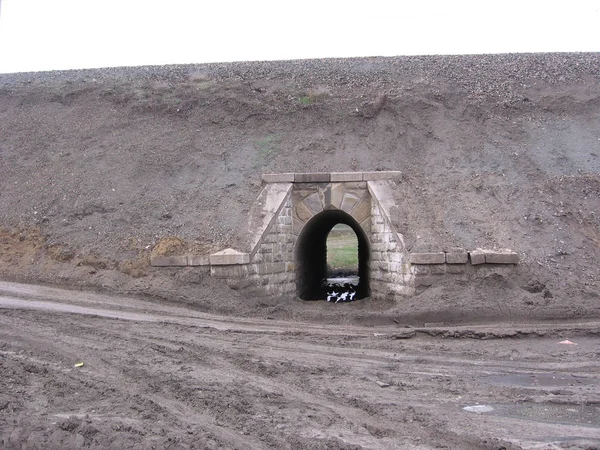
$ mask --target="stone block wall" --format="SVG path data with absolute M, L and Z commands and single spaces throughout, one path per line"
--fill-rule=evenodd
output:
M 295 183 L 292 195 L 293 208 L 292 212 L 293 224 L 293 232 L 298 236 L 306 224 L 316 215 L 325 210 L 341 210 L 353 217 L 366 233 L 370 233 L 370 195 L 367 189 L 367 183 L 362 181 L 356 182 L 316 183 Z
M 292 261 L 295 243 L 295 236 L 292 232 L 292 207 L 291 198 L 288 196 L 271 225 L 263 235 L 253 254 L 247 254 L 247 259 L 239 264 L 219 265 L 211 265 L 211 275 L 225 279 L 230 287 L 237 289 L 257 289 L 268 295 L 276 295 L 293 294 L 295 290 L 295 267 Z
M 510 271 L 512 267 L 518 263 L 518 254 L 509 250 L 491 250 L 477 249 L 469 252 L 460 248 L 453 248 L 444 252 L 410 253 L 411 268 L 415 289 L 418 292 L 433 285 L 443 282 L 447 276 L 453 276 L 473 273 L 478 270 L 503 267 Z
M 371 286 L 371 293 L 373 297 L 385 297 L 399 295 L 411 295 L 414 290 L 413 274 L 402 243 L 375 200 L 371 205 L 371 260 L 370 264 Z
M 264 289 L 267 294 L 274 295 L 293 294 L 296 288 L 295 283 L 294 249 L 297 237 L 292 233 L 292 201 L 289 195 L 271 227 L 264 235 L 254 255 L 252 255 L 248 269 L 248 282 Z

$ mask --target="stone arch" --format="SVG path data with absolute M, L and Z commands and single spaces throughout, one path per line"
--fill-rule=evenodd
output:
M 304 226 L 298 237 L 294 252 L 296 268 L 296 286 L 297 294 L 301 299 L 314 300 L 323 298 L 321 286 L 323 280 L 326 276 L 327 251 L 326 246 L 326 240 L 329 233 L 334 226 L 340 223 L 350 226 L 357 236 L 358 244 L 359 274 L 359 284 L 357 288 L 357 298 L 364 298 L 370 296 L 369 263 L 371 256 L 371 246 L 367 235 L 356 219 L 344 211 L 336 209 L 330 209 L 321 212 L 313 216 Z

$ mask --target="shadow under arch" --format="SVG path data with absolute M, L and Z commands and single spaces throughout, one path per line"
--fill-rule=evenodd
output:
M 325 210 L 312 217 L 302 230 L 297 241 L 295 251 L 296 273 L 296 282 L 297 294 L 301 299 L 312 300 L 324 299 L 324 292 L 322 288 L 322 281 L 326 278 L 327 270 L 327 236 L 334 226 L 341 223 L 350 226 L 357 236 L 358 246 L 358 267 L 359 283 L 356 298 L 360 299 L 370 296 L 369 270 L 370 252 L 370 245 L 367 235 L 356 220 L 344 211 L 338 210 Z

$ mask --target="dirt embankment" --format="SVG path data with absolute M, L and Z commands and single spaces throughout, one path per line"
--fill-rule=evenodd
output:
M 521 253 L 522 263 L 515 275 L 496 273 L 431 289 L 401 306 L 376 301 L 335 310 L 330 320 L 369 314 L 431 321 L 437 314 L 454 312 L 455 321 L 478 317 L 597 317 L 600 246 L 600 56 L 591 54 L 545 54 L 444 57 L 407 57 L 131 68 L 0 76 L 0 247 L 0 274 L 3 278 L 96 287 L 123 292 L 149 294 L 186 302 L 204 310 L 308 319 L 323 317 L 322 306 L 310 308 L 293 299 L 246 298 L 223 287 L 199 271 L 154 269 L 148 266 L 149 252 L 162 238 L 176 237 L 180 245 L 201 252 L 245 246 L 246 213 L 260 190 L 260 173 L 284 171 L 337 171 L 397 169 L 405 174 L 398 186 L 394 222 L 412 251 L 450 247 L 508 247 Z

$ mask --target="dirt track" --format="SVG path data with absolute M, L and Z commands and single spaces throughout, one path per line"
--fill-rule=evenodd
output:
M 0 445 L 9 448 L 283 448 L 459 448 L 463 449 L 538 448 L 598 448 L 600 444 L 600 348 L 598 323 L 514 325 L 445 328 L 370 327 L 303 324 L 280 321 L 223 317 L 137 299 L 8 283 L 0 283 Z M 463 406 L 492 405 L 494 412 L 479 414 L 462 410 Z M 489 339 L 452 339 L 447 337 L 470 335 Z M 578 345 L 557 344 L 566 337 Z M 73 366 L 79 361 L 86 363 L 81 369 Z

